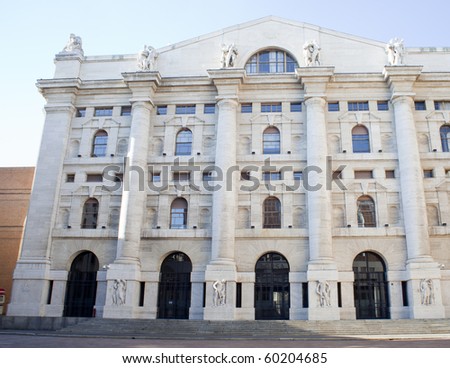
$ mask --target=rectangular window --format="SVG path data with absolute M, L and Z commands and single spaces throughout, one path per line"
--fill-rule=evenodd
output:
M 418 111 L 425 111 L 426 109 L 425 101 L 415 101 L 415 110 Z
M 204 114 L 215 114 L 216 106 L 215 104 L 205 104 L 204 107 Z
M 393 170 L 386 170 L 385 173 L 385 177 L 388 179 L 395 178 L 395 171 Z
M 424 178 L 433 178 L 433 170 L 423 170 Z
M 190 172 L 174 172 L 173 175 L 173 180 L 178 182 L 185 181 L 189 181 L 190 179 Z
M 203 181 L 208 181 L 212 180 L 213 176 L 212 177 L 212 172 L 203 172 L 203 173 L 202 177 Z
M 340 111 L 339 104 L 339 102 L 329 102 L 328 105 L 328 111 L 331 112 L 336 112 Z
M 236 308 L 241 308 L 242 306 L 242 283 L 236 283 Z
M 263 113 L 267 113 L 282 112 L 282 107 L 281 102 L 277 103 L 265 103 L 261 104 L 261 112 Z
M 354 174 L 355 179 L 372 179 L 373 177 L 373 172 L 368 170 L 365 170 L 361 171 L 355 171 Z
M 193 105 L 176 105 L 176 112 L 174 113 L 181 115 L 181 114 L 186 115 L 194 115 L 196 112 L 196 106 L 195 104 Z
M 450 110 L 450 101 L 436 101 L 434 102 L 435 108 L 435 110 Z
M 139 307 L 143 307 L 144 306 L 145 288 L 145 282 L 141 282 L 139 283 L 140 285 L 139 299 L 139 303 L 138 305 Z
M 111 107 L 98 107 L 100 108 L 95 108 L 95 111 L 94 116 L 98 117 L 111 116 L 112 116 L 113 112 L 113 108 Z
M 341 282 L 338 282 L 337 285 L 338 302 L 338 307 L 341 308 L 342 308 L 342 291 Z
M 332 175 L 332 179 L 334 180 L 338 179 L 342 179 L 342 172 L 341 170 L 337 170 L 333 172 Z
M 121 116 L 131 116 L 131 108 L 132 110 L 131 106 L 123 106 L 121 109 Z
M 304 308 L 308 308 L 309 306 L 308 288 L 308 283 L 306 282 L 304 283 L 302 283 L 302 307 Z
M 303 180 L 303 175 L 302 171 L 294 171 L 293 176 L 294 176 L 294 180 L 297 181 Z
M 114 177 L 114 182 L 122 183 L 123 181 L 123 173 L 116 173 Z
M 407 287 L 407 283 L 406 281 L 402 281 L 401 283 L 402 289 L 402 296 L 403 306 L 407 307 L 408 306 L 409 306 L 408 300 Z
M 75 174 L 67 174 L 66 178 L 66 182 L 69 183 L 73 183 L 75 180 Z
M 151 173 L 151 178 L 152 182 L 157 183 L 161 182 L 161 173 L 159 172 L 153 172 L 155 173 Z
M 302 112 L 302 103 L 300 102 L 291 102 L 290 105 L 290 112 Z
M 241 105 L 241 113 L 252 113 L 252 103 L 244 103 L 242 104 Z
M 86 108 L 78 108 L 76 112 L 76 117 L 85 117 L 86 115 Z
M 359 101 L 357 102 L 348 102 L 348 111 L 367 111 L 369 110 L 369 106 L 368 101 Z
M 378 101 L 377 104 L 378 111 L 387 111 L 389 110 L 389 106 L 388 101 Z
M 103 180 L 103 175 L 101 174 L 87 174 L 86 181 L 87 182 L 102 182 Z
M 250 180 L 250 172 L 246 171 L 241 171 L 241 180 Z
M 281 172 L 263 172 L 263 180 L 265 181 L 269 181 L 282 180 L 282 177 Z
M 167 113 L 167 105 L 158 105 L 156 108 L 157 115 L 166 115 Z
M 49 283 L 49 285 L 47 297 L 47 305 L 50 305 L 51 304 L 53 288 L 54 281 L 52 280 L 50 280 Z

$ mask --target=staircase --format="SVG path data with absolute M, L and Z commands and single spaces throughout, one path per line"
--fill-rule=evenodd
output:
M 75 325 L 70 325 L 59 330 L 58 334 L 64 334 L 90 336 L 97 336 L 176 339 L 226 339 L 237 338 L 260 339 L 292 339 L 337 338 L 366 335 L 374 338 L 386 335 L 392 337 L 423 335 L 429 336 L 446 334 L 450 335 L 450 319 L 428 320 L 362 320 L 352 321 L 348 320 L 336 321 L 205 321 L 183 320 L 166 320 L 160 319 L 154 320 L 132 319 L 101 319 L 93 318 L 82 321 Z

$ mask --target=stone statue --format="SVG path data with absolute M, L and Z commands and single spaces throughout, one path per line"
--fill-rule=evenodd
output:
M 222 58 L 221 60 L 222 68 L 227 68 L 234 67 L 238 53 L 238 51 L 234 43 L 233 43 L 229 45 L 222 44 Z
M 303 54 L 304 58 L 305 66 L 309 67 L 310 66 L 319 66 L 320 64 L 320 51 L 321 49 L 318 44 L 315 40 L 308 40 L 303 46 Z
M 69 40 L 66 45 L 62 51 L 62 53 L 79 54 L 84 56 L 84 52 L 82 48 L 82 41 L 81 37 L 77 36 L 74 34 L 70 34 L 69 39 Z
M 319 299 L 319 303 L 321 307 L 327 307 L 331 306 L 331 291 L 329 283 L 326 281 L 317 281 L 316 293 L 318 294 Z
M 118 279 L 114 280 L 113 288 L 112 301 L 114 305 L 123 305 L 125 304 L 126 290 L 126 281 L 122 279 Z
M 215 307 L 220 306 L 227 304 L 226 303 L 226 282 L 223 278 L 222 280 L 218 280 L 213 283 L 214 295 L 213 303 Z
M 433 290 L 433 281 L 430 279 L 421 279 L 419 290 L 421 294 L 421 304 L 424 305 L 431 305 L 433 302 L 434 295 Z
M 360 227 L 364 227 L 365 221 L 364 217 L 360 208 L 361 207 L 358 207 L 357 212 L 357 216 L 358 226 Z
M 155 49 L 151 46 L 144 45 L 144 46 L 143 50 L 139 52 L 137 59 L 137 63 L 138 69 L 142 70 L 143 71 L 151 71 L 155 70 L 156 64 L 156 60 L 158 56 L 158 54 Z
M 403 59 L 405 51 L 403 41 L 403 39 L 396 38 L 392 38 L 386 46 L 386 52 L 388 57 L 388 61 L 389 65 L 395 66 L 396 65 L 403 65 Z

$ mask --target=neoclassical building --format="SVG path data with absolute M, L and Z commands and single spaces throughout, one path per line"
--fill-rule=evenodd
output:
M 267 17 L 154 50 L 151 46 L 134 55 L 85 56 L 80 38 L 72 34 L 66 47 L 56 55 L 54 79 L 39 80 L 37 86 L 46 100 L 44 132 L 20 259 L 14 273 L 13 295 L 7 314 L 14 316 L 95 316 L 99 318 L 167 318 L 220 320 L 287 319 L 331 320 L 348 319 L 409 319 L 450 317 L 450 118 L 450 56 L 448 49 L 403 47 L 403 40 L 393 39 L 388 44 L 275 17 Z

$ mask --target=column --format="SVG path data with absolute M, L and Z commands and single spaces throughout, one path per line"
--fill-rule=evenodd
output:
M 123 73 L 124 80 L 132 92 L 132 117 L 127 158 L 124 170 L 124 186 L 122 197 L 118 235 L 116 259 L 108 271 L 107 278 L 108 286 L 104 314 L 104 318 L 131 318 L 138 315 L 138 301 L 140 290 L 141 272 L 140 265 L 140 243 L 143 219 L 146 211 L 148 175 L 147 164 L 147 158 L 149 146 L 149 136 L 151 124 L 150 115 L 153 106 L 152 99 L 157 87 L 160 83 L 159 72 L 139 72 L 137 73 Z M 117 279 L 126 281 L 126 301 L 124 305 L 114 305 L 112 299 L 113 283 Z
M 304 172 L 304 179 L 308 182 L 307 194 L 308 224 L 309 232 L 309 259 L 307 275 L 309 286 L 309 299 L 308 320 L 336 320 L 340 318 L 337 300 L 337 282 L 338 278 L 337 267 L 334 261 L 332 251 L 332 223 L 331 190 L 327 189 L 327 176 L 328 165 L 327 159 L 326 96 L 327 85 L 334 72 L 334 67 L 307 67 L 297 69 L 297 75 L 305 89 L 306 120 L 307 168 Z
M 80 83 L 79 79 L 68 79 L 64 80 L 41 80 L 38 84 L 40 91 L 48 102 L 45 107 L 46 115 L 39 155 L 23 239 L 21 253 L 14 272 L 11 302 L 8 308 L 8 315 L 21 316 L 46 316 L 46 299 L 49 285 L 50 257 L 52 242 L 51 233 L 57 211 L 54 206 L 59 195 L 65 154 L 70 133 L 70 126 L 76 110 L 73 106 Z
M 240 173 L 235 167 L 236 163 L 237 113 L 239 87 L 245 75 L 245 71 L 241 69 L 222 69 L 218 70 L 207 70 L 218 91 L 217 101 L 218 109 L 217 133 L 215 163 L 217 170 L 222 172 L 223 180 L 216 181 L 214 185 L 222 187 L 213 192 L 211 260 L 207 267 L 205 274 L 206 288 L 206 305 L 204 313 L 204 320 L 230 320 L 235 319 L 235 305 L 237 272 L 234 258 L 235 236 L 235 221 L 237 210 L 237 187 Z M 220 305 L 215 304 L 213 284 L 217 281 L 226 281 L 225 291 L 226 295 L 224 303 Z
M 407 258 L 406 268 L 408 277 L 408 293 L 410 313 L 410 318 L 444 318 L 444 312 L 440 290 L 440 273 L 439 266 L 431 257 L 423 179 L 423 173 L 421 165 L 414 114 L 414 96 L 413 87 L 422 70 L 422 66 L 386 66 L 384 72 L 385 78 L 392 92 L 391 100 L 394 108 L 394 120 L 397 139 L 397 147 L 402 206 L 406 236 Z M 421 292 L 421 285 L 423 280 L 431 280 L 430 286 L 434 295 L 432 303 L 423 303 Z

